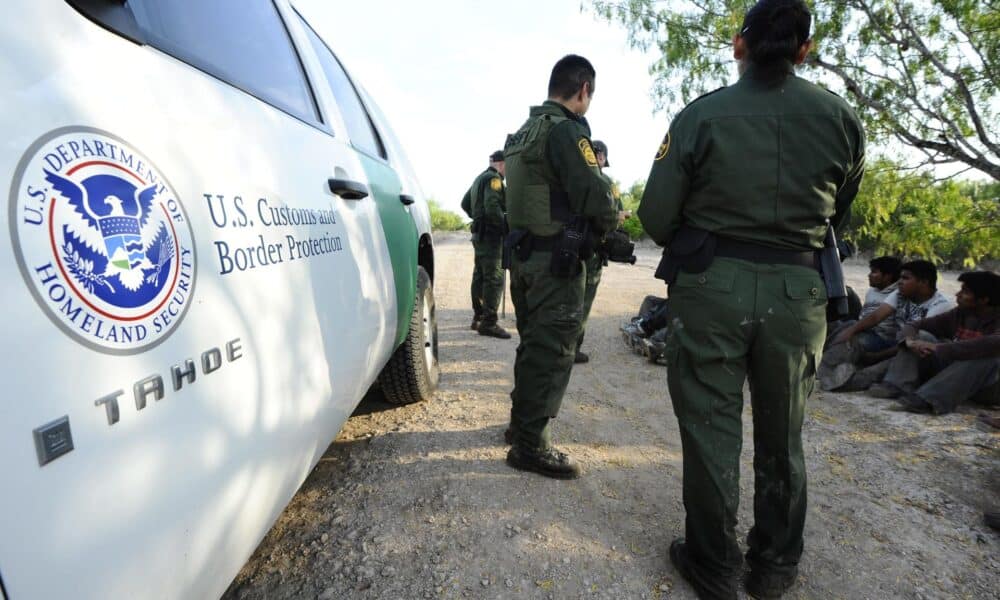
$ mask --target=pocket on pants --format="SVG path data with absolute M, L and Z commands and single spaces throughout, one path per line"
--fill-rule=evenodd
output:
M 813 372 L 815 372 L 815 362 L 817 355 L 820 355 L 825 339 L 827 330 L 826 315 L 827 296 L 825 285 L 818 273 L 802 269 L 805 272 L 785 273 L 783 296 L 785 305 L 798 322 L 800 329 L 800 342 L 813 359 Z
M 729 261 L 716 259 L 703 273 L 688 273 L 683 270 L 679 272 L 675 281 L 670 287 L 682 290 L 703 290 L 713 292 L 729 293 L 733 289 L 738 269 L 737 265 Z

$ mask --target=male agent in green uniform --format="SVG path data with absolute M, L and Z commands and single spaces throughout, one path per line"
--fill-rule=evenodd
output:
M 863 174 L 865 134 L 853 110 L 838 96 L 795 76 L 793 65 L 803 63 L 811 47 L 809 10 L 801 0 L 761 0 L 749 10 L 733 42 L 741 76 L 738 82 L 695 100 L 676 116 L 656 155 L 638 212 L 646 231 L 658 244 L 670 247 L 658 275 L 667 279 L 675 326 L 666 350 L 670 396 L 680 428 L 683 451 L 683 499 L 686 512 L 686 539 L 675 540 L 670 549 L 671 561 L 702 598 L 735 598 L 742 559 L 735 535 L 739 485 L 744 380 L 749 376 L 753 417 L 755 490 L 754 523 L 748 537 L 746 590 L 755 598 L 778 598 L 794 584 L 802 551 L 806 504 L 806 478 L 801 432 L 805 401 L 812 391 L 825 333 L 826 291 L 814 261 L 830 222 L 837 229 L 845 222 Z
M 581 325 L 581 332 L 576 345 L 574 363 L 580 364 L 589 362 L 589 356 L 581 350 L 587 323 L 601 277 L 603 267 L 607 265 L 607 260 L 598 252 L 586 261 L 586 271 L 587 275 L 585 285 L 584 310 Z M 607 161 L 608 149 L 606 144 L 599 140 L 593 140 L 592 144 L 597 162 L 602 171 L 610 165 Z M 618 226 L 630 215 L 624 209 L 617 186 L 608 178 L 618 216 Z
M 515 360 L 510 429 L 506 437 L 513 443 L 506 460 L 512 467 L 562 479 L 577 478 L 580 469 L 569 457 L 551 447 L 549 421 L 557 416 L 572 370 L 576 342 L 580 333 L 586 277 L 585 260 L 595 245 L 595 239 L 615 227 L 616 215 L 607 179 L 601 173 L 591 144 L 589 127 L 583 116 L 590 105 L 595 86 L 595 68 L 583 57 L 569 54 L 554 64 L 549 81 L 547 101 L 530 109 L 528 119 L 516 133 L 509 136 L 504 152 L 507 166 L 511 292 L 520 340 Z
M 502 297 L 504 281 L 501 263 L 503 238 L 507 232 L 505 190 L 503 180 L 505 165 L 503 151 L 497 151 L 489 156 L 490 166 L 476 178 L 462 200 L 462 208 L 473 220 L 471 228 L 475 260 L 471 289 L 471 296 L 474 315 L 471 328 L 478 331 L 480 335 L 508 339 L 512 336 L 497 323 L 498 319 L 497 311 Z

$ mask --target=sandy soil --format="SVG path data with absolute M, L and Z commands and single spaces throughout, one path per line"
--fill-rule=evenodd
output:
M 236 599 L 285 598 L 560 598 L 695 598 L 694 593 L 667 561 L 669 541 L 683 533 L 680 442 L 666 387 L 666 371 L 627 351 L 617 330 L 646 295 L 665 291 L 652 276 L 659 253 L 654 247 L 641 248 L 636 266 L 614 265 L 605 270 L 584 346 L 592 362 L 576 367 L 553 435 L 557 445 L 583 463 L 584 477 L 573 482 L 556 481 L 507 468 L 502 433 L 508 419 L 513 357 L 518 337 L 505 341 L 482 337 L 469 330 L 468 286 L 472 262 L 471 246 L 465 237 L 438 236 L 436 291 L 441 342 L 442 384 L 434 402 L 395 409 L 370 393 L 224 596 Z M 931 418 L 888 410 L 891 402 L 850 394 L 817 394 L 810 402 L 804 431 L 810 502 L 800 580 L 788 598 L 1000 598 L 1000 535 L 982 525 L 982 511 L 1000 509 L 1000 434 L 975 421 L 978 410 L 968 406 L 949 416 Z M 751 419 L 746 407 L 739 536 L 743 540 L 752 521 Z M 866 267 L 859 263 L 848 270 L 853 286 L 864 291 Z M 956 290 L 955 274 L 947 274 L 940 288 L 949 295 Z M 508 300 L 506 326 L 514 330 L 513 310 Z

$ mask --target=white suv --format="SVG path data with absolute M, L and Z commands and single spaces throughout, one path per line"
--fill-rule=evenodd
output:
M 0 403 L 0 598 L 217 598 L 229 584 L 369 388 L 378 381 L 389 400 L 401 403 L 429 399 L 438 383 L 437 341 L 432 284 L 434 264 L 427 203 L 382 113 L 287 0 L 71 0 L 67 2 L 9 0 L 0 29 L 1 177 L 9 191 L 0 259 L 4 396 Z

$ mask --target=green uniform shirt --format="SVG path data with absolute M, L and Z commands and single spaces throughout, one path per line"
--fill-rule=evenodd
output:
M 565 118 L 551 129 L 545 142 L 545 156 L 556 181 L 549 181 L 550 191 L 550 203 L 558 202 L 556 196 L 565 195 L 569 211 L 575 215 L 586 217 L 595 233 L 599 234 L 616 229 L 617 216 L 611 197 L 610 182 L 601 172 L 592 149 L 590 138 L 590 129 L 586 119 L 573 113 L 557 102 L 548 100 L 541 105 L 530 107 L 529 120 L 548 114 Z M 551 235 L 561 230 L 561 225 L 550 227 L 541 227 L 532 223 L 515 223 L 512 219 L 511 228 L 526 227 L 537 235 Z M 508 166 L 508 178 L 522 176 Z M 508 201 L 514 203 L 523 199 L 512 197 Z
M 845 223 L 864 171 L 864 133 L 858 117 L 843 99 L 792 74 L 781 84 L 768 86 L 755 78 L 751 67 L 737 83 L 696 99 L 676 116 L 656 156 L 637 212 L 645 230 L 659 245 L 668 245 L 678 227 L 684 223 L 726 237 L 784 249 L 805 250 L 822 248 L 828 218 L 837 230 Z
M 506 213 L 505 190 L 503 179 L 498 170 L 491 166 L 477 176 L 462 200 L 462 207 L 468 216 L 474 220 L 481 219 L 486 223 L 495 227 L 503 227 Z

